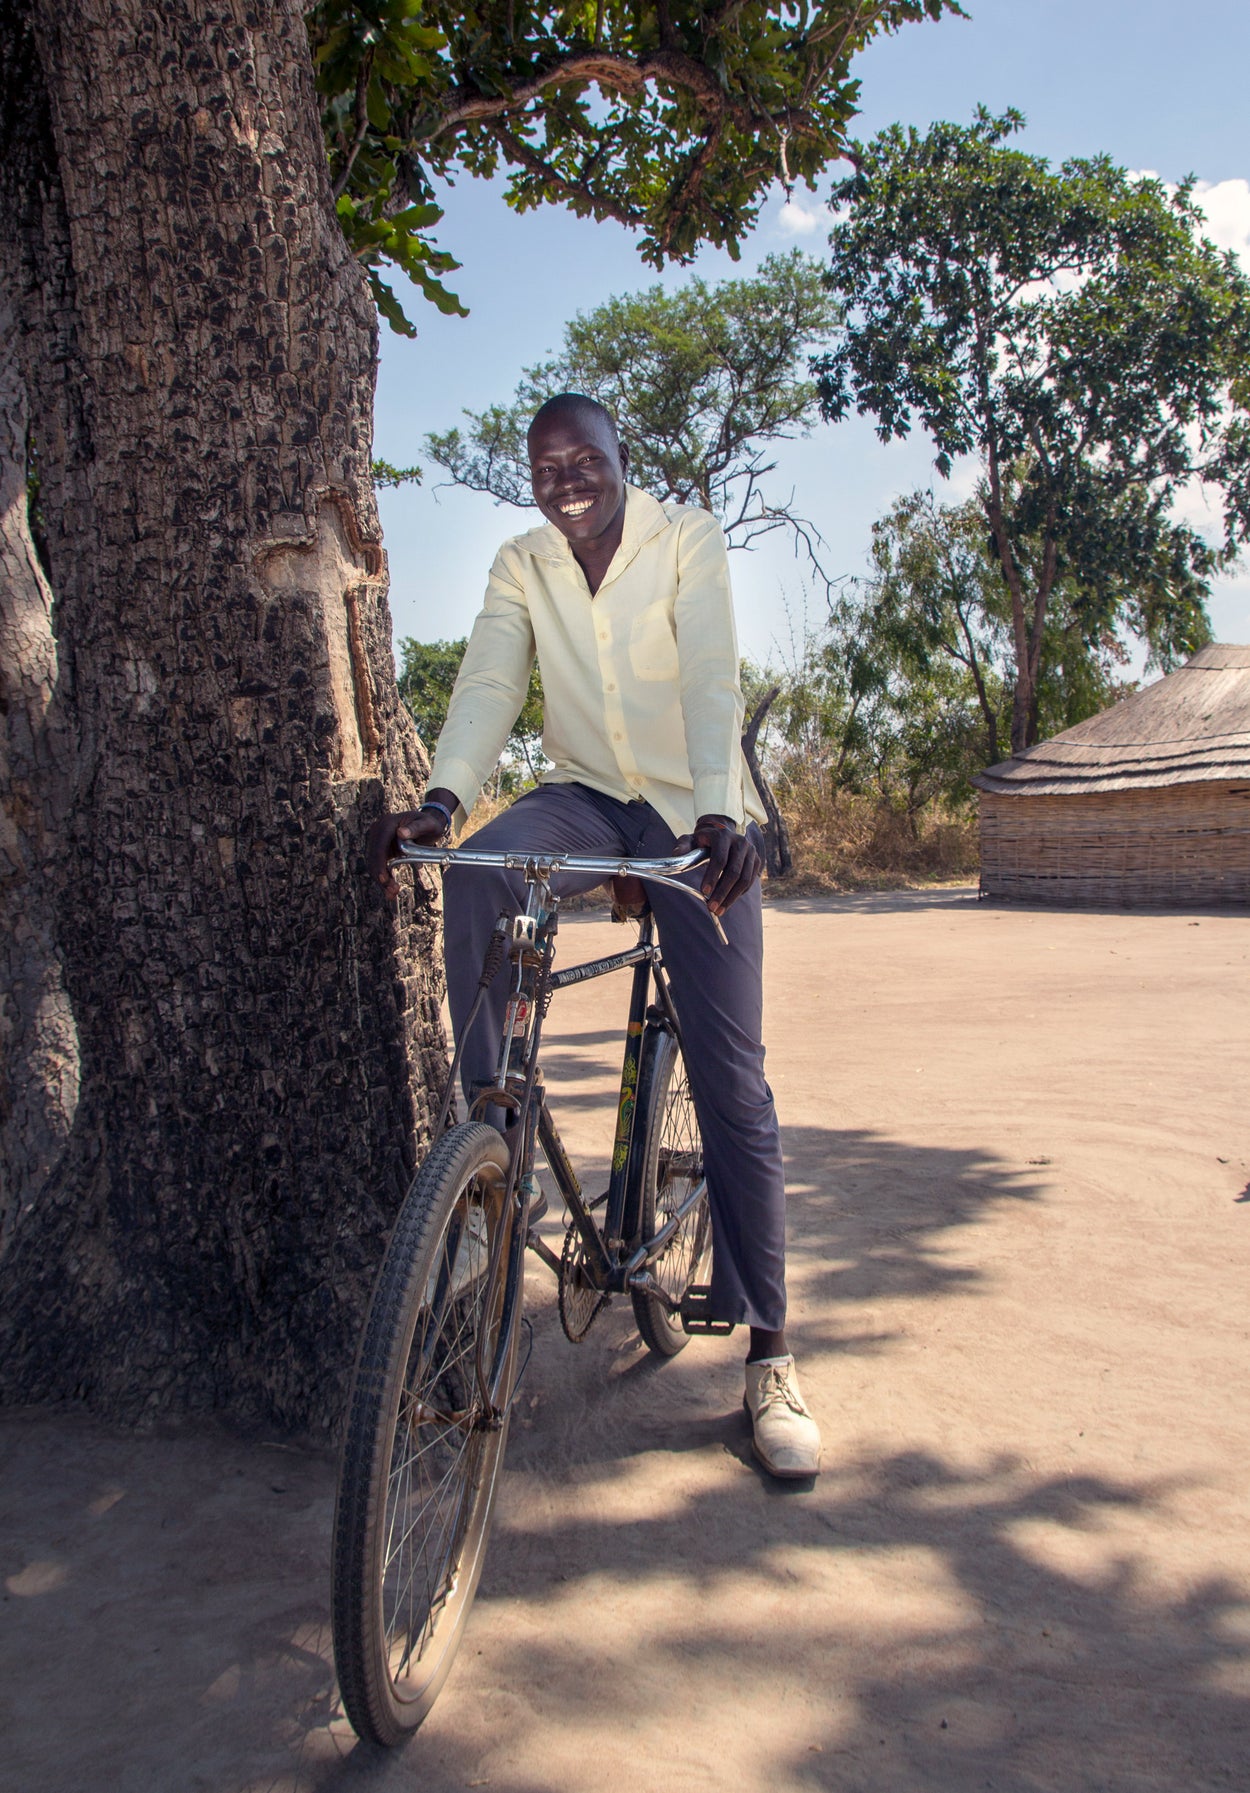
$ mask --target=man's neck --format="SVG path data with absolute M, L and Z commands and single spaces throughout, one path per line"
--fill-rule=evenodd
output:
M 575 558 L 584 572 L 592 597 L 596 594 L 622 540 L 626 505 L 623 498 L 619 511 L 611 524 L 601 535 L 591 542 L 580 544 L 570 544 Z

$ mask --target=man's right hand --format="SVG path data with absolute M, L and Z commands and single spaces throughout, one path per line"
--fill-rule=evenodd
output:
M 377 879 L 388 898 L 398 897 L 399 887 L 389 868 L 389 862 L 398 856 L 400 842 L 409 841 L 422 845 L 436 845 L 446 834 L 446 822 L 438 810 L 418 810 L 380 816 L 371 826 L 367 837 L 365 853 L 368 873 Z M 439 788 L 426 792 L 426 802 L 441 804 L 453 816 L 459 804 L 459 798 L 450 791 Z

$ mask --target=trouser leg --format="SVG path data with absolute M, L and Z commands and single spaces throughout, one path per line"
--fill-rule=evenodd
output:
M 765 1079 L 762 1032 L 762 913 L 759 883 L 720 918 L 730 945 L 721 944 L 706 912 L 686 897 L 653 885 L 650 898 L 659 924 L 664 960 L 681 1026 L 686 1065 L 701 1130 L 713 1228 L 712 1310 L 718 1318 L 777 1331 L 785 1324 L 785 1183 L 779 1128 L 772 1094 Z M 671 848 L 672 833 L 659 817 L 635 850 L 642 856 L 661 856 Z M 695 872 L 688 880 L 696 889 L 702 874 Z

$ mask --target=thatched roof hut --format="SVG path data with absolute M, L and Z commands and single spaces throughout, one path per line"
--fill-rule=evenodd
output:
M 988 769 L 973 781 L 980 788 L 981 894 L 1056 903 L 1124 905 L 1250 903 L 1250 646 L 1216 644 L 1202 649 L 1175 673 L 1058 736 Z

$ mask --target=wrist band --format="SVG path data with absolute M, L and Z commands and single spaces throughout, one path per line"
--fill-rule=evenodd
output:
M 443 805 L 436 801 L 425 801 L 420 806 L 420 810 L 436 810 L 444 819 L 445 824 L 444 833 L 450 833 L 453 827 L 453 818 L 451 812 Z

